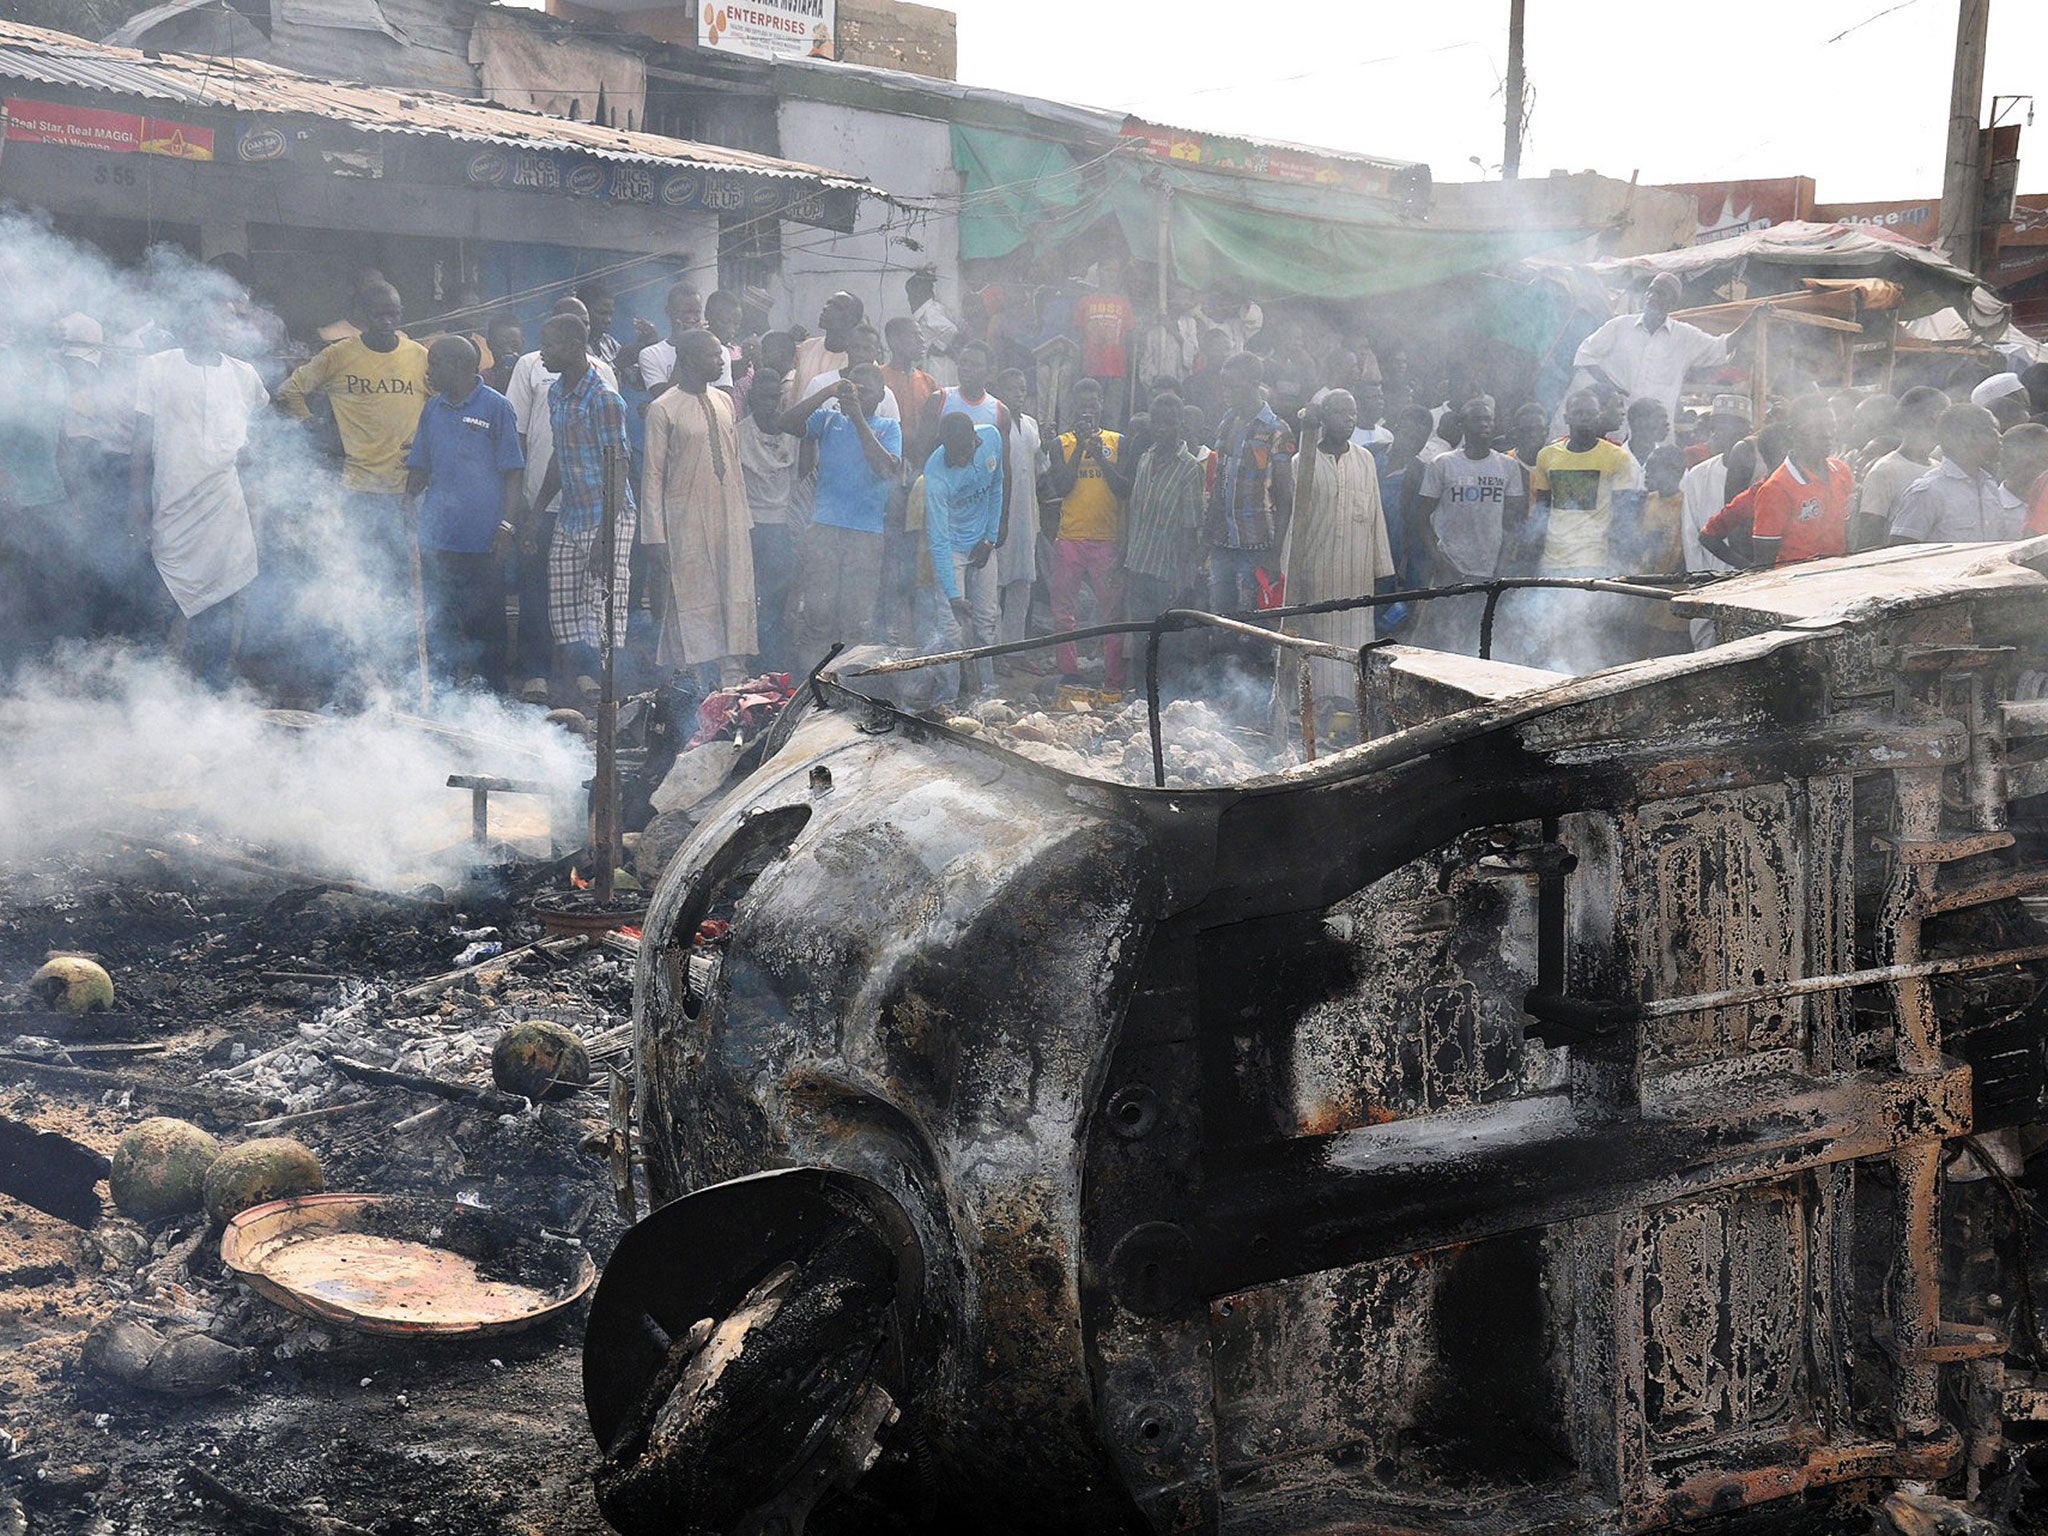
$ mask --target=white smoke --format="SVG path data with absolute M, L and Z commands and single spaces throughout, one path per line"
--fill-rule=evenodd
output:
M 138 640 L 63 640 L 24 659 L 0 653 L 0 870 L 54 852 L 90 857 L 105 831 L 151 839 L 188 831 L 219 850 L 245 853 L 315 875 L 352 878 L 387 888 L 455 877 L 468 863 L 469 795 L 445 783 L 451 773 L 483 773 L 545 785 L 544 799 L 494 800 L 494 823 L 544 832 L 544 802 L 573 806 L 591 769 L 587 746 L 544 722 L 538 710 L 446 689 L 421 706 L 409 583 L 361 559 L 360 536 L 338 497 L 339 474 L 299 425 L 274 415 L 255 426 L 244 484 L 263 525 L 258 542 L 270 581 L 245 590 L 245 659 L 286 694 L 312 686 L 352 702 L 309 717 L 279 717 L 247 686 L 217 692 L 200 685 L 164 653 L 170 608 Z M 115 398 L 133 386 L 135 364 L 201 296 L 221 293 L 224 275 L 161 247 L 136 271 L 123 271 L 20 210 L 0 210 L 0 354 L 18 366 L 0 368 L 0 436 L 47 430 L 59 377 L 55 322 L 76 311 L 97 319 L 107 336 L 102 366 Z M 127 514 L 125 485 L 73 497 L 70 524 L 38 525 L 32 555 L 41 562 L 35 583 L 0 579 L 0 638 L 16 632 L 15 617 L 54 604 L 60 627 L 75 636 L 84 626 L 92 573 L 113 563 Z M 282 369 L 252 330 L 239 350 L 274 382 Z M 152 590 L 158 579 L 145 561 L 140 574 Z
M 514 827 L 544 840 L 547 809 L 576 803 L 591 766 L 587 747 L 529 710 L 487 696 L 458 695 L 441 702 L 425 724 L 375 706 L 349 715 L 272 715 L 247 691 L 212 692 L 167 661 L 111 646 L 87 647 L 21 678 L 0 701 L 0 869 L 52 853 L 90 857 L 108 832 L 152 841 L 182 832 L 199 834 L 201 848 L 244 853 L 309 874 L 354 879 L 388 889 L 455 880 L 468 864 L 469 794 L 446 784 L 449 774 L 491 774 L 545 785 L 549 796 L 494 799 L 494 833 Z

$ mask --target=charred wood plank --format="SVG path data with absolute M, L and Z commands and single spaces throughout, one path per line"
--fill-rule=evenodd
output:
M 226 1095 L 204 1092 L 127 1073 L 118 1073 L 53 1063 L 9 1053 L 0 1053 L 0 1079 L 22 1074 L 55 1084 L 95 1092 L 132 1093 L 135 1098 L 179 1108 L 194 1113 L 219 1113 Z
M 97 1186 L 110 1173 L 110 1160 L 88 1147 L 59 1133 L 41 1130 L 13 1118 L 0 1116 L 0 1192 L 61 1220 L 86 1228 L 95 1225 L 103 1212 Z

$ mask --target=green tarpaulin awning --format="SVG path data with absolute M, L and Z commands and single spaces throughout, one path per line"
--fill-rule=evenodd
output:
M 1045 139 L 955 124 L 951 130 L 955 168 L 966 176 L 959 234 L 962 259 L 1000 258 L 1026 245 L 1064 244 L 1107 218 L 1116 218 L 1128 248 L 1144 255 L 1155 249 L 1164 204 L 1176 279 L 1199 291 L 1224 286 L 1265 297 L 1367 298 L 1424 287 L 1583 239 L 1590 230 L 1439 230 L 1381 210 L 1354 194 L 1262 182 L 1111 152 L 1089 158 Z

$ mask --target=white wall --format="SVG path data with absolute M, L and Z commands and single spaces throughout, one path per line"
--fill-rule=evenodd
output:
M 854 233 L 843 236 L 793 223 L 784 223 L 782 288 L 774 318 L 779 326 L 797 319 L 812 329 L 823 298 L 842 287 L 861 298 L 875 323 L 909 312 L 903 285 L 908 274 L 927 264 L 937 267 L 940 300 L 957 316 L 960 312 L 958 219 L 951 211 L 927 213 L 864 197 Z M 893 195 L 916 199 L 938 198 L 947 210 L 955 206 L 962 179 L 953 169 L 949 126 L 942 122 L 784 97 L 778 106 L 779 145 L 782 158 L 860 176 Z

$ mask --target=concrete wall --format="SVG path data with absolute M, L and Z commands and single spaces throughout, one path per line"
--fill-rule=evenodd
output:
M 1437 182 L 1431 192 L 1430 222 L 1439 227 L 1481 229 L 1523 226 L 1549 229 L 1598 228 L 1598 232 L 1584 240 L 1543 254 L 1567 261 L 1656 253 L 1692 244 L 1695 218 L 1694 202 L 1689 196 L 1587 172 L 1518 179 L 1459 183 Z
M 860 297 L 876 321 L 909 312 L 903 285 L 908 274 L 927 264 L 937 268 L 940 299 L 957 317 L 960 312 L 958 218 L 950 212 L 924 213 L 871 198 L 861 200 L 855 232 L 845 236 L 785 223 L 781 287 L 773 317 L 779 325 L 794 319 L 812 325 L 823 297 L 842 287 Z M 950 208 L 960 189 L 961 177 L 952 167 L 950 128 L 945 122 L 786 98 L 777 106 L 781 153 L 788 158 L 862 176 L 901 199 L 944 198 Z
M 844 62 L 890 68 L 947 81 L 957 80 L 957 16 L 950 11 L 896 0 L 837 0 L 838 58 Z

